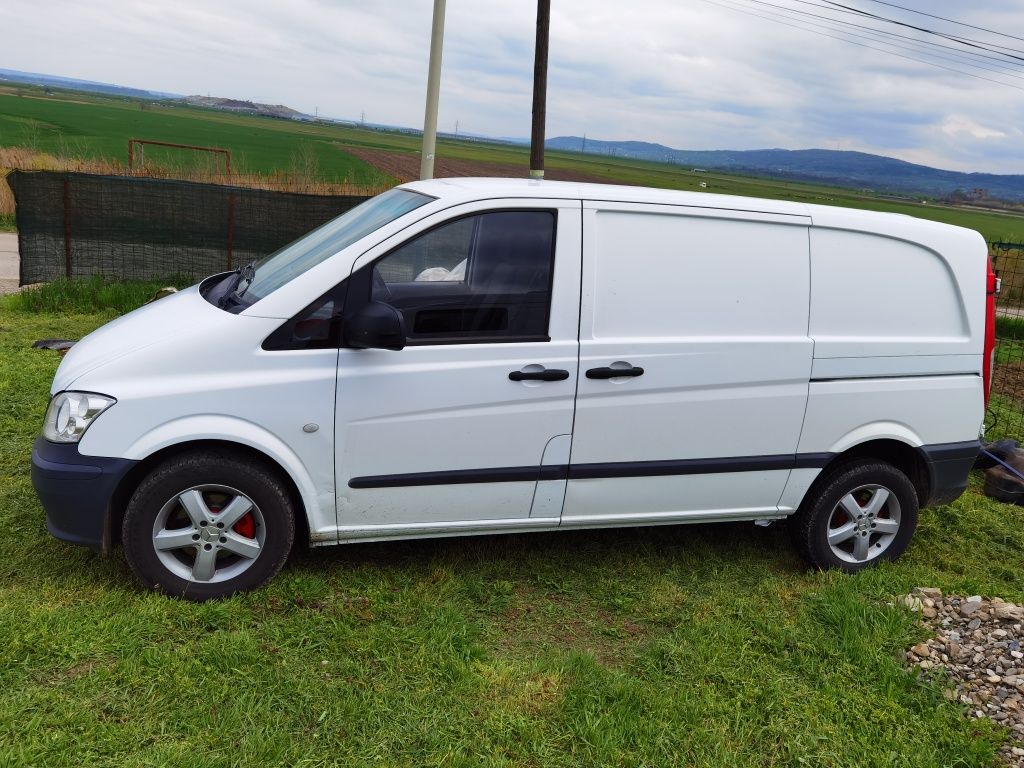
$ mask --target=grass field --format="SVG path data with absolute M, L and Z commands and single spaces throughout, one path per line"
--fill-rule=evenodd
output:
M 0 575 L 0 766 L 329 766 L 774 766 L 873 767 L 989 766 L 1005 734 L 987 721 L 972 721 L 942 696 L 940 681 L 920 681 L 902 669 L 902 651 L 925 636 L 909 614 L 885 602 L 919 584 L 1024 602 L 1024 509 L 997 504 L 971 491 L 952 506 L 924 512 L 914 546 L 900 562 L 855 577 L 804 571 L 780 526 L 725 525 L 507 536 L 364 545 L 300 552 L 266 590 L 215 604 L 193 605 L 141 592 L 119 552 L 109 561 L 49 538 L 28 476 L 30 446 L 43 415 L 57 354 L 29 348 L 35 338 L 80 336 L 147 295 L 150 287 L 120 287 L 102 295 L 60 286 L 50 289 L 74 305 L 75 315 L 47 311 L 47 297 L 0 299 Z
M 391 181 L 385 174 L 345 152 L 346 148 L 367 148 L 406 152 L 419 152 L 419 136 L 322 123 L 309 123 L 245 116 L 214 110 L 148 102 L 143 110 L 139 100 L 59 91 L 49 96 L 40 89 L 0 86 L 0 146 L 17 146 L 64 157 L 100 158 L 125 164 L 129 137 L 231 148 L 236 171 L 274 173 L 290 172 L 318 176 L 326 181 L 378 187 Z M 1024 241 L 1024 215 L 883 198 L 871 194 L 806 183 L 777 181 L 714 173 L 693 173 L 677 166 L 569 152 L 548 152 L 547 167 L 574 170 L 605 178 L 610 182 L 699 191 L 701 181 L 707 184 L 706 192 L 756 196 L 897 212 L 965 226 L 981 231 L 987 240 Z M 438 156 L 470 161 L 512 163 L 528 168 L 528 148 L 521 146 L 441 139 L 438 145 Z M 175 165 L 194 162 L 178 151 L 146 148 L 148 162 Z
M 127 163 L 127 141 L 136 138 L 227 148 L 233 151 L 233 169 L 241 173 L 297 170 L 318 172 L 326 179 L 373 186 L 386 182 L 386 178 L 375 169 L 338 150 L 324 133 L 300 123 L 268 118 L 251 118 L 213 110 L 154 104 L 143 110 L 137 100 L 77 94 L 73 100 L 35 96 L 29 97 L 0 92 L 0 146 L 23 146 L 53 155 L 102 159 Z M 205 156 L 157 147 L 146 147 L 145 154 L 150 163 L 210 162 Z

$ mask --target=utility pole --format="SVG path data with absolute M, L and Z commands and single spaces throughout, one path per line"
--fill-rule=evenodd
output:
M 534 83 L 532 117 L 530 172 L 530 179 L 544 179 L 544 154 L 548 57 L 550 17 L 550 0 L 538 0 L 535 53 Z
M 420 178 L 425 180 L 433 178 L 436 143 L 437 116 L 438 108 L 445 12 L 445 0 L 434 0 L 432 29 L 428 73 L 427 93 L 421 156 Z

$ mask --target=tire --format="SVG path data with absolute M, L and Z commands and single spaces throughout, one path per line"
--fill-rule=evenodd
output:
M 275 469 L 262 462 L 222 449 L 206 449 L 176 456 L 156 467 L 139 485 L 128 504 L 124 521 L 122 540 L 128 564 L 143 585 L 152 590 L 194 601 L 205 601 L 259 588 L 281 569 L 291 549 L 295 533 L 294 509 L 287 489 Z
M 797 513 L 795 531 L 798 548 L 811 567 L 821 569 L 836 569 L 853 573 L 875 565 L 884 560 L 895 560 L 907 549 L 917 525 L 919 502 L 915 488 L 906 475 L 891 464 L 873 460 L 847 462 L 829 471 L 812 487 Z

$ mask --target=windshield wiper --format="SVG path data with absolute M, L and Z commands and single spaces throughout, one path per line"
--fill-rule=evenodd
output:
M 240 300 L 251 284 L 255 276 L 255 272 L 256 260 L 252 260 L 239 269 L 239 278 L 234 290 L 234 297 Z
M 223 286 L 222 291 L 218 291 L 219 298 L 216 304 L 222 309 L 226 309 L 230 303 L 237 306 L 243 303 L 240 299 L 254 279 L 256 259 L 237 269 L 229 273 L 221 284 Z
M 253 281 L 256 271 L 256 263 L 255 259 L 244 266 L 231 270 L 220 283 L 216 290 L 216 304 L 222 309 L 227 309 L 229 304 L 236 306 L 242 304 L 242 296 L 249 288 Z M 241 284 L 245 280 L 245 287 Z

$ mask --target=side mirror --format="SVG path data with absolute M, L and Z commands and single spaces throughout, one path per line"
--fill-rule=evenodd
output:
M 344 343 L 346 347 L 361 349 L 377 348 L 398 351 L 405 347 L 405 336 L 403 320 L 400 312 L 390 305 L 380 302 L 371 302 L 355 315 L 346 320 L 344 328 Z

